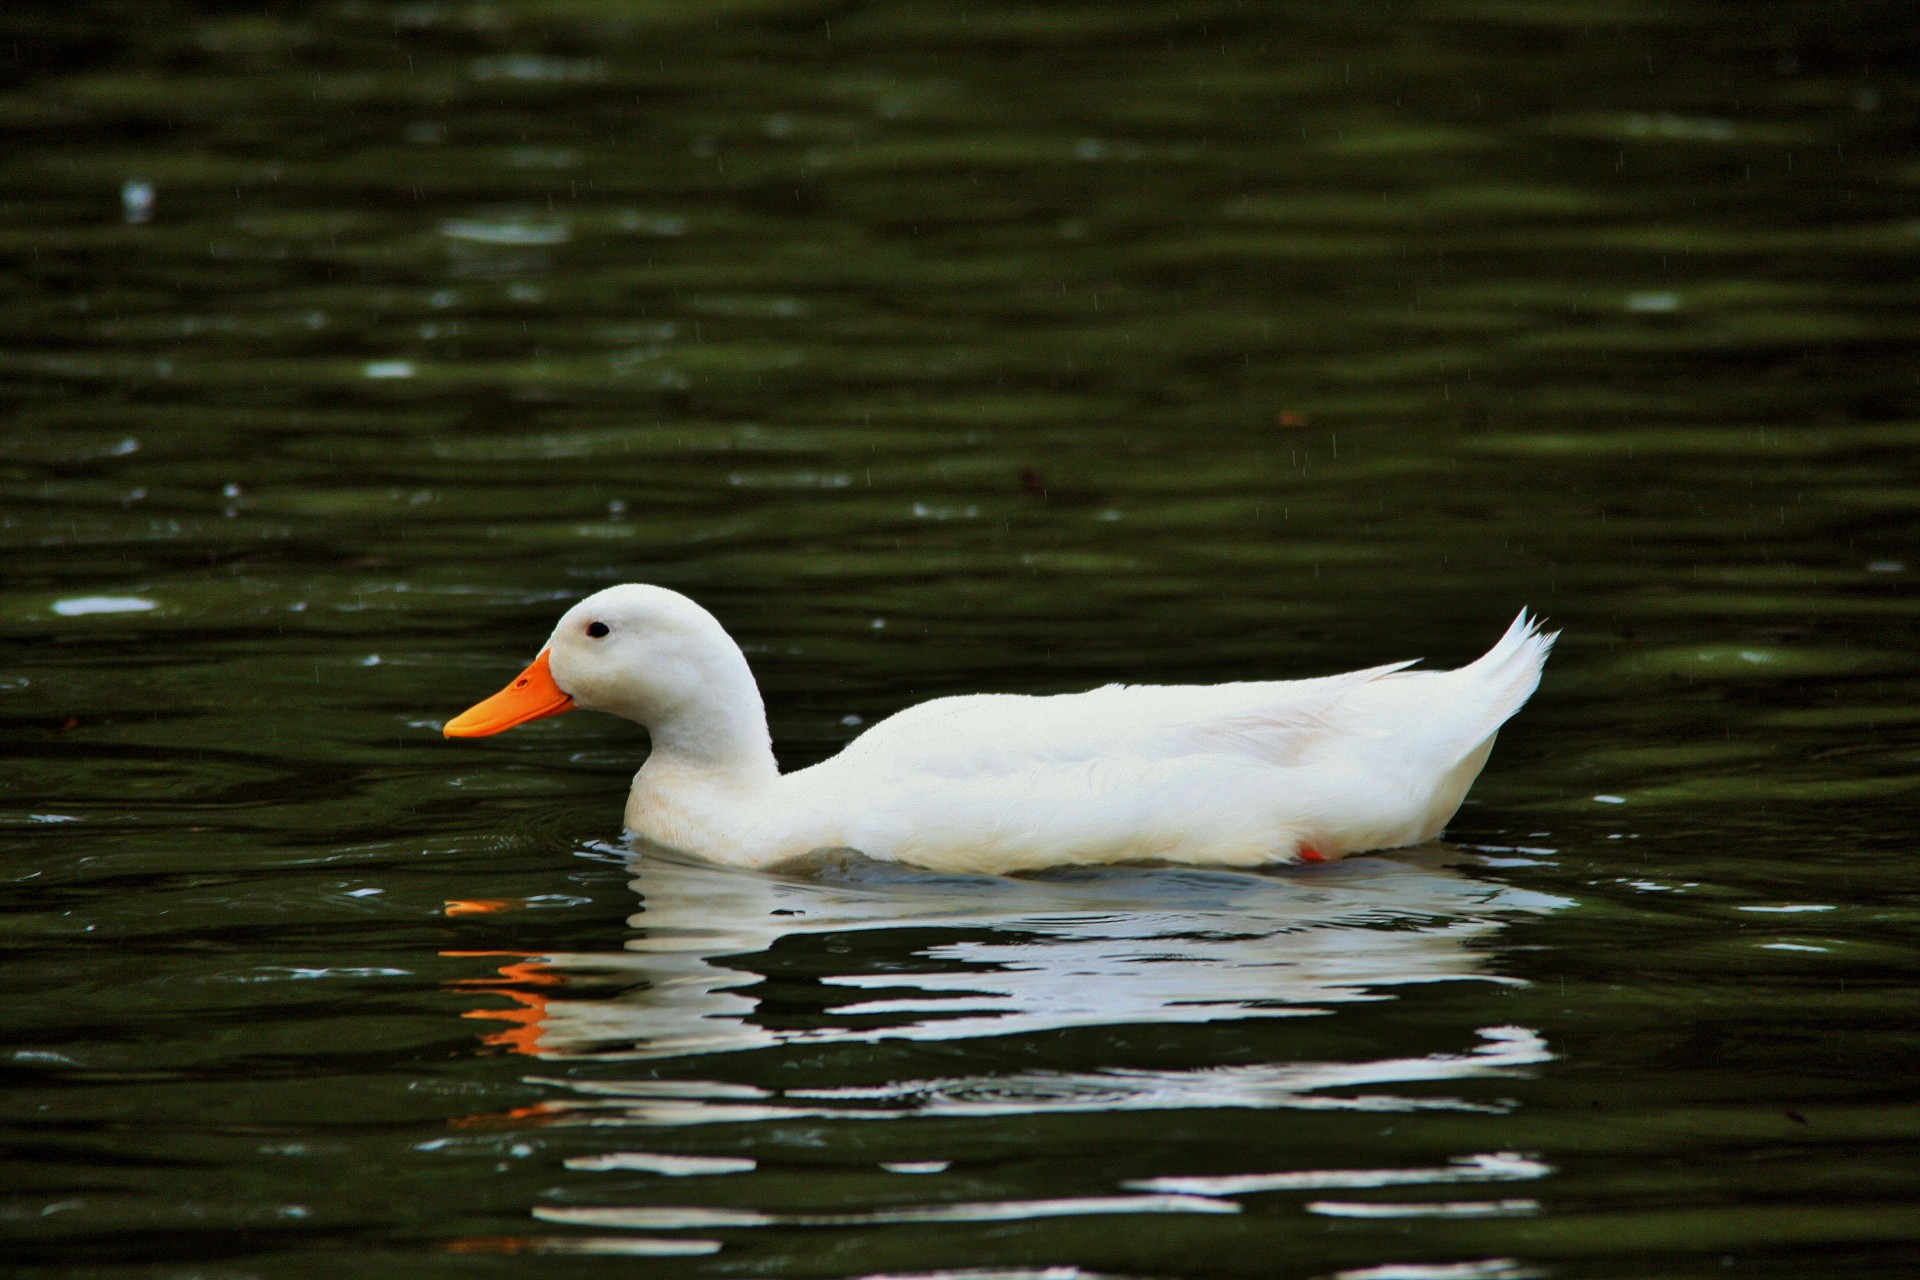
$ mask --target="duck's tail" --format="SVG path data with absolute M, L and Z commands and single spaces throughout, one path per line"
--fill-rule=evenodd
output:
M 1542 670 L 1560 632 L 1542 633 L 1540 620 L 1522 609 L 1500 640 L 1482 657 L 1452 673 L 1470 687 L 1480 718 L 1472 738 L 1479 739 L 1490 735 L 1522 707 L 1538 686 Z

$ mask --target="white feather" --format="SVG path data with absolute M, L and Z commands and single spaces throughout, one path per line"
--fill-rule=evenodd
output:
M 1346 854 L 1425 841 L 1439 834 L 1480 772 L 1498 729 L 1532 694 L 1554 640 L 1524 610 L 1488 653 L 1456 671 L 1417 672 L 1400 663 L 1315 679 L 1194 686 L 1111 686 L 1059 696 L 976 695 L 932 700 L 880 721 L 828 761 L 782 777 L 773 761 L 759 694 L 739 649 L 705 610 L 673 592 L 631 584 L 602 591 L 567 612 L 549 645 L 553 676 L 579 706 L 627 715 L 651 729 L 655 748 L 628 801 L 627 826 L 641 837 L 724 862 L 759 866 L 836 846 L 934 869 L 1005 873 L 1060 865 L 1148 859 L 1239 866 Z M 592 621 L 611 627 L 604 641 L 586 638 Z

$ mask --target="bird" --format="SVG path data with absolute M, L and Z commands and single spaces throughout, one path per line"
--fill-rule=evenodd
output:
M 646 727 L 652 748 L 633 781 L 623 816 L 628 837 L 723 864 L 764 870 L 826 851 L 847 851 L 939 872 L 1008 875 L 1072 866 L 1143 862 L 1242 868 L 1335 861 L 1356 853 L 1425 843 L 1440 834 L 1481 772 L 1501 726 L 1532 696 L 1555 639 L 1524 609 L 1485 655 L 1453 671 L 1410 671 L 1417 659 L 1315 678 L 1194 685 L 1116 684 L 1058 695 L 975 694 L 935 698 L 885 717 L 822 762 L 783 775 L 776 761 L 762 695 L 742 650 L 711 612 L 678 591 L 631 582 L 602 589 L 568 608 L 534 661 L 505 688 L 444 724 L 446 738 L 480 738 L 575 709 L 610 712 Z

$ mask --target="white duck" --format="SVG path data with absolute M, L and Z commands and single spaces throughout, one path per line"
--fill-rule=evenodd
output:
M 653 748 L 627 799 L 625 826 L 639 838 L 729 864 L 763 868 L 819 849 L 843 849 L 941 871 L 1009 873 L 1063 865 L 1145 860 L 1236 866 L 1327 859 L 1430 840 L 1451 818 L 1488 757 L 1497 730 L 1532 694 L 1554 639 L 1523 611 L 1489 653 L 1456 671 L 1407 673 L 1399 663 L 1316 679 L 1195 686 L 1122 686 L 1060 696 L 976 695 L 934 699 L 881 720 L 826 762 L 782 776 L 774 756 L 762 698 L 742 651 L 710 613 L 684 595 L 652 585 L 628 584 L 604 589 L 567 610 L 540 655 L 510 686 L 445 724 L 448 737 L 478 737 L 576 708 L 611 712 L 646 726 Z

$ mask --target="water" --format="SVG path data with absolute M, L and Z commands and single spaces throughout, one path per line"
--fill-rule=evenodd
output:
M 1901 8 L 1668 4 L 710 6 L 544 3 L 141 8 L 112 21 L 8 10 L 0 235 L 12 268 L 0 308 L 7 719 L 5 1253 L 20 1276 L 593 1276 L 1344 1277 L 1348 1280 L 1911 1273 L 1920 1262 L 1913 1070 L 1916 456 L 1913 26 Z M 829 861 L 776 876 L 727 871 L 616 843 L 639 731 L 580 714 L 479 743 L 444 743 L 436 726 L 519 670 L 567 600 L 630 578 L 692 592 L 741 637 L 766 689 L 783 764 L 810 763 L 898 706 L 943 693 L 1323 673 L 1414 656 L 1447 666 L 1480 652 L 1524 603 L 1566 630 L 1539 695 L 1509 728 L 1445 846 L 1265 875 L 1122 868 L 1002 882 Z

